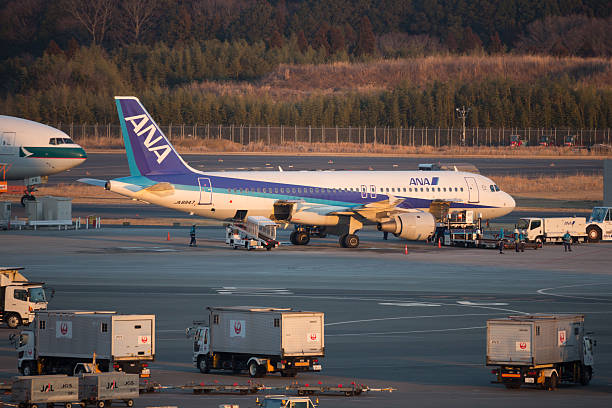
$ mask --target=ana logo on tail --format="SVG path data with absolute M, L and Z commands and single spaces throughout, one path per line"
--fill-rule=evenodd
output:
M 144 127 L 149 123 L 149 119 L 146 114 L 136 115 L 137 116 L 126 117 L 125 121 L 131 123 L 134 132 L 138 137 L 148 132 L 144 141 L 144 144 L 146 148 L 157 156 L 157 163 L 161 164 L 171 151 L 169 144 L 163 144 L 155 145 L 159 142 L 164 140 L 163 136 L 159 135 L 154 139 L 156 131 L 156 127 L 151 122 L 148 127 Z

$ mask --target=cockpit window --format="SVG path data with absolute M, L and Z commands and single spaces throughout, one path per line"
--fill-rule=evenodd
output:
M 495 189 L 495 191 L 501 191 L 499 187 L 496 185 L 494 185 Z
M 73 140 L 69 138 L 51 138 L 49 142 L 50 145 L 73 144 L 74 144 Z
M 495 192 L 495 188 L 494 185 L 490 185 L 490 188 L 491 192 Z

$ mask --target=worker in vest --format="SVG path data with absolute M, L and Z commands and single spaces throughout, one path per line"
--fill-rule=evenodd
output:
M 563 235 L 564 251 L 565 252 L 571 252 L 571 244 L 572 238 L 568 230 L 567 232 Z

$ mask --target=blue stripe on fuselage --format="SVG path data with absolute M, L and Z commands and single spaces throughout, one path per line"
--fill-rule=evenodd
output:
M 200 187 L 198 182 L 198 178 L 209 178 L 214 194 L 226 194 L 266 198 L 277 200 L 304 200 L 311 203 L 335 206 L 353 207 L 383 200 L 388 199 L 389 195 L 377 193 L 373 199 L 368 191 L 367 197 L 363 198 L 360 191 L 349 191 L 337 190 L 333 193 L 317 193 L 316 189 L 320 190 L 323 188 L 293 184 L 289 184 L 265 181 L 259 181 L 192 173 L 172 175 L 156 175 L 129 177 L 122 178 L 117 180 L 127 183 L 135 184 L 145 188 L 160 182 L 167 182 L 173 184 L 177 190 L 199 191 Z M 406 209 L 421 208 L 429 208 L 433 200 L 405 196 L 398 194 L 392 196 L 405 200 L 397 207 Z M 452 202 L 450 208 L 496 208 L 488 205 Z M 268 188 L 279 189 L 278 193 L 261 192 L 255 191 L 259 188 Z M 301 193 L 295 192 L 279 193 L 281 189 L 302 189 Z M 228 189 L 235 190 L 230 193 Z M 238 187 L 241 191 L 235 191 Z M 244 189 L 250 189 L 246 193 Z

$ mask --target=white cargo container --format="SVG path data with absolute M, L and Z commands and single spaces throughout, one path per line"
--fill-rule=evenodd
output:
M 90 405 L 94 405 L 98 407 L 110 406 L 113 402 L 122 402 L 128 407 L 134 406 L 134 399 L 139 397 L 139 377 L 137 374 L 115 373 L 105 373 L 83 374 L 79 379 L 79 398 L 83 406 Z
M 35 374 L 53 374 L 57 373 L 74 374 L 76 369 L 82 367 L 82 363 L 89 363 L 95 358 L 96 363 L 101 371 L 122 371 L 130 373 L 137 373 L 144 377 L 149 375 L 148 362 L 154 360 L 155 352 L 155 315 L 123 315 L 110 311 L 38 311 L 30 329 L 21 332 L 18 347 L 19 354 L 18 367 L 21 373 L 28 375 Z
M 324 313 L 318 312 L 296 311 L 289 309 L 244 306 L 246 307 L 207 307 L 208 320 L 205 324 L 194 322 L 194 327 L 188 329 L 188 334 L 194 334 L 194 347 L 193 364 L 206 374 L 211 369 L 227 369 L 236 372 L 247 368 L 251 377 L 259 377 L 272 372 L 279 372 L 284 376 L 295 376 L 298 371 L 321 371 L 321 366 L 318 359 L 324 356 Z
M 588 384 L 593 374 L 593 349 L 594 343 L 584 332 L 584 315 L 536 315 L 534 316 L 513 316 L 503 319 L 492 319 L 487 321 L 487 352 L 486 363 L 490 366 L 500 366 L 494 372 L 497 376 L 497 381 L 504 384 L 509 388 L 517 388 L 524 384 L 534 384 L 542 388 L 554 389 L 561 381 Z
M 65 407 L 70 408 L 74 402 L 79 403 L 79 385 L 78 378 L 61 375 L 51 375 L 47 376 L 29 376 L 17 377 L 12 386 L 11 393 L 13 401 L 17 403 L 19 407 L 36 408 L 45 404 L 50 407 L 55 403 L 63 403 Z
M 550 242 L 562 242 L 564 233 L 569 232 L 572 237 L 573 242 L 585 242 L 587 238 L 586 225 L 586 219 L 583 217 L 563 217 L 559 218 L 520 218 L 517 228 L 525 231 L 525 238 L 527 242 L 535 242 L 539 243 Z

